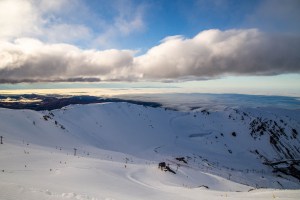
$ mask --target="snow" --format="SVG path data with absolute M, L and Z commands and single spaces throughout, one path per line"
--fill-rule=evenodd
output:
M 221 110 L 208 110 L 204 113 L 202 109 L 191 111 L 174 111 L 162 108 L 154 108 L 126 103 L 105 103 L 105 104 L 71 105 L 64 108 L 52 111 L 41 111 L 0 109 L 0 136 L 4 137 L 3 142 L 0 146 L 0 199 L 6 200 L 23 199 L 111 199 L 228 199 L 300 199 L 300 185 L 298 180 L 281 174 L 281 178 L 275 175 L 270 167 L 263 165 L 261 159 L 252 151 L 256 150 L 274 160 L 279 159 L 279 155 L 269 142 L 269 138 L 265 134 L 255 140 L 249 133 L 249 123 L 257 117 L 275 120 L 284 119 L 287 134 L 293 128 L 300 132 L 299 125 L 299 111 L 293 111 L 282 109 L 266 109 L 242 108 L 237 111 L 232 108 L 225 108 Z M 291 151 L 299 146 L 299 139 L 289 139 L 282 139 L 282 144 L 288 144 Z M 158 167 L 158 163 L 165 161 L 177 174 L 161 171 Z M 174 159 L 181 156 L 187 160 L 187 164 Z M 242 121 L 241 117 L 243 112 L 248 113 Z M 78 149 L 74 157 L 74 148 Z M 232 136 L 232 132 L 236 132 L 236 136 Z

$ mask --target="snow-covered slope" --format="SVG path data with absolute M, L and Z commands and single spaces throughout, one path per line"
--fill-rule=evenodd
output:
M 300 131 L 300 111 L 280 109 L 228 108 L 216 110 L 198 109 L 188 112 L 175 111 L 162 108 L 155 108 L 126 103 L 103 103 L 105 104 L 72 105 L 58 110 L 37 112 L 38 111 L 0 109 L 0 136 L 3 136 L 4 144 L 0 145 L 0 199 L 46 199 L 169 199 L 200 199 L 228 197 L 237 198 L 241 197 L 251 199 L 260 197 L 264 199 L 282 196 L 297 199 L 300 194 L 299 190 L 288 191 L 275 189 L 299 189 Z M 166 162 L 176 174 L 160 171 L 157 166 L 159 162 Z M 247 192 L 254 188 L 274 188 L 256 190 Z M 76 156 L 73 155 L 76 147 Z

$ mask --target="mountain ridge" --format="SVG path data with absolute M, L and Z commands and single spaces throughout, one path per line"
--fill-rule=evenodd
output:
M 80 105 L 69 105 L 60 109 L 49 111 L 15 110 L 0 109 L 1 127 L 0 132 L 6 139 L 14 141 L 27 141 L 31 144 L 46 146 L 50 148 L 61 147 L 70 151 L 76 147 L 80 153 L 84 149 L 102 149 L 115 152 L 120 152 L 157 163 L 161 161 L 167 161 L 174 170 L 179 166 L 207 172 L 236 182 L 254 187 L 279 188 L 299 188 L 299 163 L 295 162 L 299 159 L 299 122 L 286 114 L 283 110 L 274 110 L 273 113 L 265 110 L 228 108 L 218 111 L 200 108 L 189 111 L 176 111 L 159 107 L 155 108 L 147 106 L 128 103 L 113 102 L 107 103 Z M 271 164 L 287 160 L 291 161 L 282 166 Z M 181 157 L 186 158 L 187 165 L 175 159 Z M 255 179 L 249 180 L 250 173 Z M 89 156 L 94 155 L 90 151 Z M 14 126 L 15 122 L 19 126 Z

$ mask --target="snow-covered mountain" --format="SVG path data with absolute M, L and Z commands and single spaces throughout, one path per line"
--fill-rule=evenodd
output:
M 191 111 L 179 111 L 163 108 L 156 108 L 127 103 L 101 103 L 103 104 L 70 105 L 61 109 L 46 111 L 0 109 L 0 136 L 3 136 L 3 142 L 0 146 L 0 199 L 31 199 L 93 199 L 205 199 L 213 197 L 242 197 L 252 199 L 259 196 L 264 199 L 288 195 L 296 200 L 300 194 L 300 111 L 275 108 L 232 108 L 228 107 L 220 109 L 196 108 Z M 165 162 L 175 174 L 158 170 L 159 162 Z M 269 189 L 298 189 L 291 191 Z M 268 188 L 247 192 L 255 188 Z

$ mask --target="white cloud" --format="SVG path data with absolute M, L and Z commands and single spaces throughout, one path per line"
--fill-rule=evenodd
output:
M 59 12 L 66 9 L 68 6 L 72 6 L 72 2 L 68 0 L 50 0 L 52 1 L 46 0 L 35 0 L 34 2 L 37 4 L 40 9 L 42 13 L 46 13 Z M 73 4 L 74 3 L 78 0 L 73 0 Z
M 36 33 L 34 32 L 39 32 L 39 26 L 41 22 L 40 18 L 36 10 L 33 6 L 30 1 L 22 0 L 2 0 L 0 3 L 0 39 L 10 39 L 14 37 L 18 37 L 24 35 L 28 35 Z
M 65 17 L 66 14 L 70 14 L 70 16 L 74 16 L 74 12 L 84 5 L 79 3 L 79 1 L 73 0 L 55 0 L 51 1 L 45 0 L 0 0 L 0 40 L 13 40 L 19 37 L 34 37 L 45 41 L 58 42 L 73 42 L 90 39 L 92 30 L 88 27 L 82 24 L 71 23 L 67 23 Z
M 71 24 L 55 24 L 50 27 L 46 29 L 52 31 L 48 31 L 47 36 L 47 40 L 50 42 L 56 42 L 63 41 L 67 43 L 72 43 L 73 41 L 86 40 L 90 39 L 92 38 L 92 34 L 90 29 L 85 26 L 81 25 Z
M 300 50 L 300 37 L 289 35 L 274 35 L 261 32 L 255 29 L 244 29 L 242 30 L 229 30 L 225 31 L 215 30 L 209 30 L 201 32 L 193 38 L 188 39 L 181 36 L 169 37 L 163 40 L 161 44 L 152 48 L 144 55 L 135 58 L 135 70 L 142 75 L 144 79 L 153 80 L 165 80 L 204 79 L 229 75 L 274 75 L 284 73 L 300 72 L 300 57 L 298 53 Z
M 75 46 L 66 44 L 46 44 L 34 39 L 26 38 L 22 38 L 11 43 L 9 42 L 0 42 L 0 57 L 1 61 L 0 68 L 0 79 L 2 83 L 7 82 L 25 82 L 48 81 L 94 81 L 116 79 L 121 77 L 125 78 L 129 78 L 129 74 L 127 72 L 125 77 L 123 77 L 127 69 L 132 64 L 134 51 L 126 50 L 116 50 L 114 49 L 102 51 L 90 50 L 84 50 L 80 49 Z
M 134 5 L 133 1 L 127 0 L 120 0 L 122 1 L 117 1 L 117 2 L 114 7 L 117 11 L 118 14 L 114 20 L 115 23 L 114 26 L 119 29 L 119 30 L 122 34 L 126 35 L 133 32 L 143 30 L 145 25 L 143 20 L 144 14 L 145 16 L 146 5 L 141 3 L 136 5 Z
M 47 42 L 57 43 L 64 42 L 64 43 L 81 44 L 85 46 L 90 46 L 98 48 L 110 48 L 113 46 L 119 46 L 114 42 L 119 39 L 128 37 L 130 34 L 143 31 L 145 28 L 144 18 L 145 12 L 145 5 L 142 3 L 136 5 L 131 1 L 118 0 L 111 2 L 105 1 L 102 9 L 107 8 L 113 15 L 110 17 L 96 13 L 81 0 L 0 0 L 0 40 L 8 40 L 12 41 L 19 37 L 32 37 Z
M 145 28 L 144 17 L 146 8 L 145 4 L 134 5 L 132 1 L 126 0 L 122 0 L 120 1 L 116 0 L 110 5 L 109 9 L 116 13 L 114 17 L 112 18 L 110 22 L 103 22 L 102 28 L 102 32 L 95 38 L 94 43 L 102 47 L 109 47 L 113 45 L 115 46 L 114 41 L 118 38 L 123 38 L 133 33 L 142 32 Z

